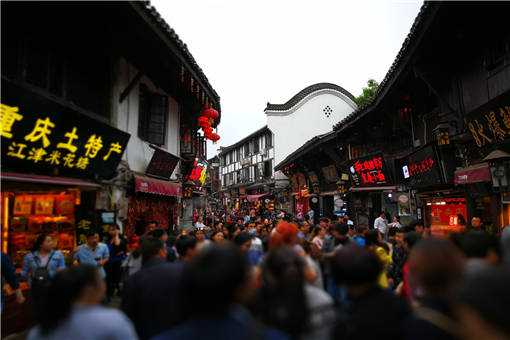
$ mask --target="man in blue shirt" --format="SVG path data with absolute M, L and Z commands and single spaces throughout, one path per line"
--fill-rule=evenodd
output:
M 99 242 L 99 233 L 91 229 L 87 234 L 87 242 L 78 247 L 78 248 L 74 255 L 75 264 L 85 264 L 97 266 L 100 274 L 103 279 L 106 277 L 104 266 L 108 261 L 109 257 L 109 252 L 108 247 L 106 244 Z

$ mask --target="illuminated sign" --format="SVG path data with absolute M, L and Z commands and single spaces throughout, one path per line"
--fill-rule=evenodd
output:
M 24 172 L 45 173 L 54 175 L 58 174 L 81 177 L 90 177 L 99 176 L 107 179 L 114 175 L 118 164 L 127 145 L 130 135 L 98 121 L 78 113 L 68 108 L 24 90 L 17 89 L 14 85 L 2 82 L 2 96 L 0 106 L 1 152 L 2 168 L 17 169 Z
M 434 145 L 430 145 L 416 151 L 408 156 L 400 160 L 401 175 L 405 183 L 415 187 L 435 185 L 443 183 L 442 173 Z
M 351 177 L 355 186 L 373 186 L 386 185 L 391 182 L 382 154 L 377 154 L 358 159 L 354 161 L 350 168 Z

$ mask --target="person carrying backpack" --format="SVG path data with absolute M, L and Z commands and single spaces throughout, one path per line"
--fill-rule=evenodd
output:
M 55 276 L 58 271 L 65 269 L 65 261 L 64 256 L 60 250 L 54 250 L 55 243 L 51 236 L 43 233 L 37 237 L 31 252 L 24 256 L 21 276 L 28 281 L 31 288 L 31 293 L 32 303 L 36 312 L 41 304 L 47 288 L 51 279 Z

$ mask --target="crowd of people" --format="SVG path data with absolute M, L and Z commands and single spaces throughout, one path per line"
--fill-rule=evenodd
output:
M 87 237 L 87 243 L 79 247 L 74 255 L 74 265 L 66 269 L 61 252 L 54 249 L 50 236 L 40 235 L 32 251 L 25 259 L 22 275 L 31 281 L 37 325 L 30 332 L 28 339 L 150 339 L 163 340 L 188 339 L 510 339 L 510 295 L 506 292 L 510 279 L 510 226 L 496 235 L 485 232 L 479 219 L 475 217 L 464 233 L 452 234 L 447 238 L 436 238 L 420 221 L 404 226 L 396 218 L 389 224 L 382 212 L 371 227 L 355 225 L 347 216 L 331 219 L 322 217 L 316 225 L 310 218 L 297 220 L 285 213 L 265 215 L 253 209 L 243 214 L 198 218 L 193 228 L 166 231 L 150 221 L 134 247 L 122 236 L 118 227 L 112 225 L 105 243 L 99 242 L 99 235 L 93 230 Z M 116 293 L 121 297 L 120 309 L 106 307 Z

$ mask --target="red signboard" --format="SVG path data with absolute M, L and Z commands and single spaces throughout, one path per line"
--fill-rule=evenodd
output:
M 350 168 L 351 176 L 353 180 L 355 186 L 364 186 L 385 185 L 389 183 L 390 181 L 385 165 L 383 157 L 381 154 L 377 154 L 354 161 L 354 162 Z

